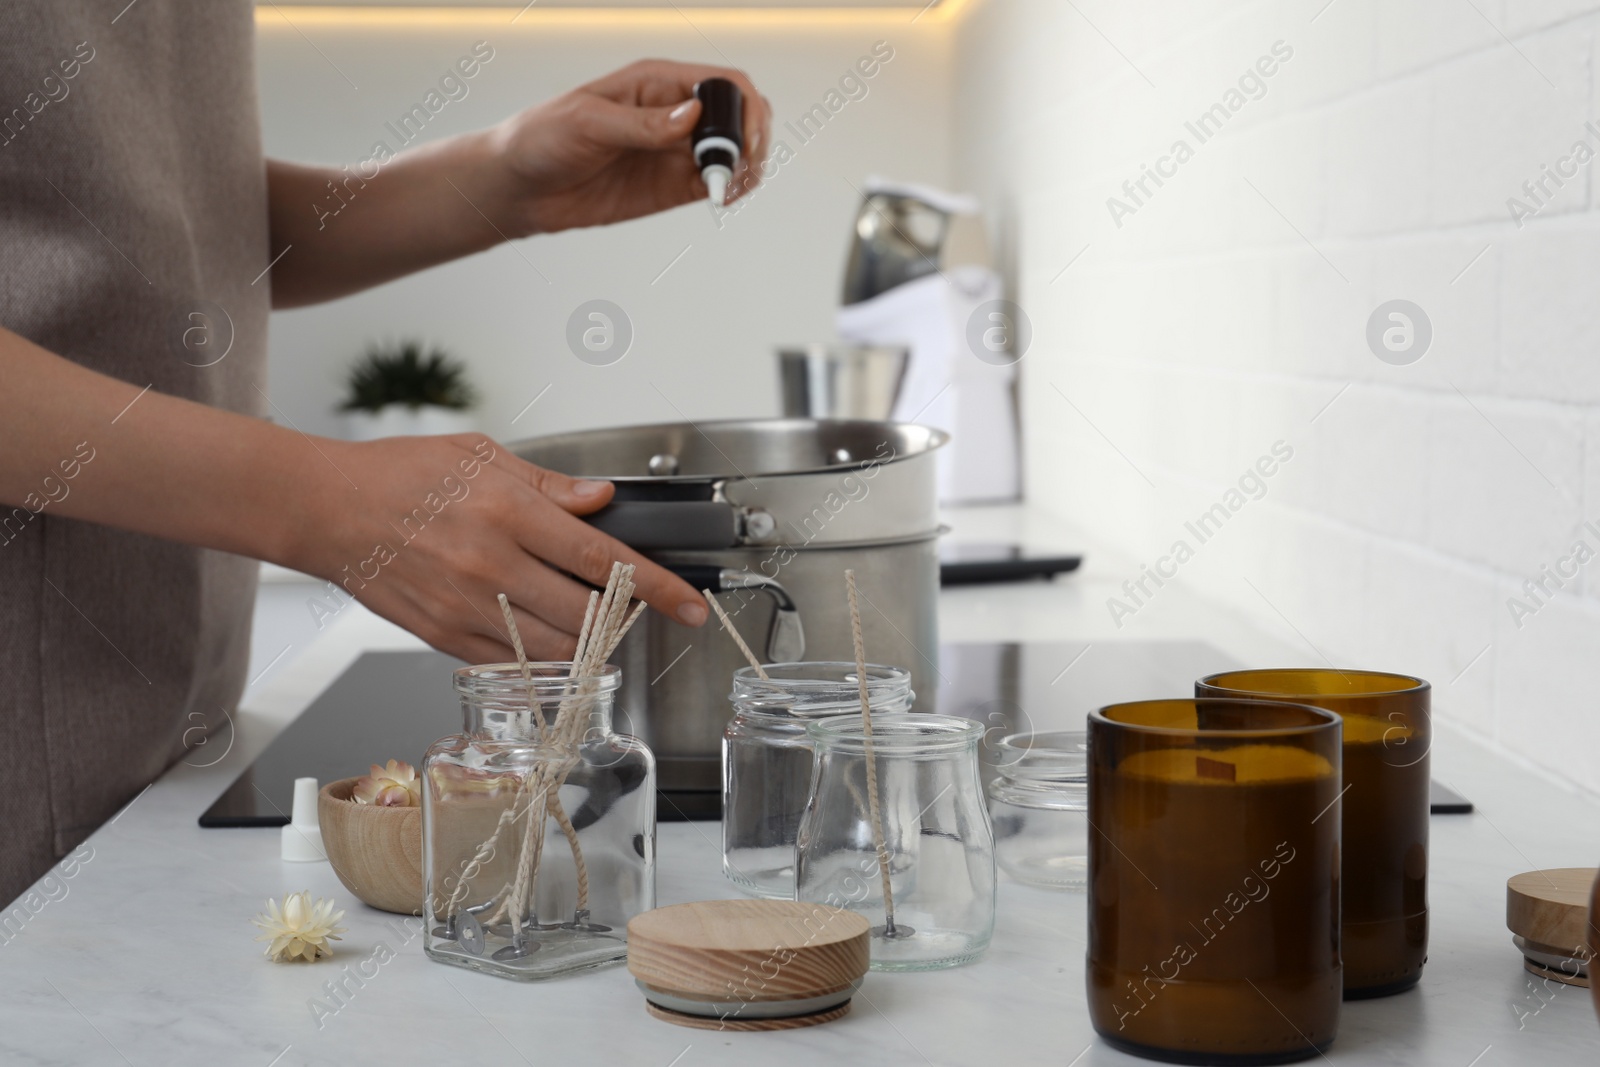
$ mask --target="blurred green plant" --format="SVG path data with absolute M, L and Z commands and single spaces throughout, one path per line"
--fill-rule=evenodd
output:
M 351 366 L 346 382 L 348 394 L 340 410 L 376 412 L 388 405 L 402 404 L 414 409 L 424 406 L 434 406 L 455 410 L 468 410 L 477 403 L 477 393 L 467 378 L 467 366 L 439 347 L 425 349 L 423 342 L 411 340 L 390 344 L 374 344 Z

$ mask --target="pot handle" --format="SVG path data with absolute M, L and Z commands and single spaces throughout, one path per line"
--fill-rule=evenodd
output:
M 806 642 L 802 621 L 796 604 L 784 586 L 776 580 L 747 570 L 706 565 L 675 565 L 667 568 L 695 587 L 715 593 L 747 589 L 765 593 L 773 598 L 777 608 L 766 645 L 766 662 L 796 662 L 804 659 Z
M 586 519 L 596 528 L 637 550 L 718 550 L 740 545 L 740 521 L 738 513 L 730 504 L 717 501 L 615 501 Z

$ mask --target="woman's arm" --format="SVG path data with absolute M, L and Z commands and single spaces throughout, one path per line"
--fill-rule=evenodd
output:
M 0 553 L 12 537 L 33 535 L 24 522 L 5 524 L 15 509 L 85 520 L 279 563 L 323 578 L 440 649 L 475 663 L 502 660 L 510 653 L 495 597 L 503 590 L 513 604 L 530 656 L 570 659 L 583 616 L 588 590 L 568 574 L 603 585 L 614 559 L 637 564 L 640 596 L 658 610 L 692 626 L 704 622 L 707 608 L 693 588 L 577 518 L 603 507 L 613 495 L 609 483 L 581 482 L 526 464 L 480 434 L 353 443 L 317 437 L 133 386 L 88 370 L 0 328 L 0 395 L 7 399 L 0 440 Z
M 674 207 L 707 196 L 687 141 L 700 112 L 691 90 L 704 77 L 728 77 L 745 92 L 745 156 L 730 192 L 735 199 L 755 185 L 766 149 L 771 109 L 742 73 L 717 67 L 647 59 L 528 110 L 491 129 L 428 144 L 391 158 L 333 169 L 269 161 L 268 177 L 272 248 L 272 295 L 276 307 L 293 307 L 336 298 L 510 240 L 534 234 L 621 221 Z

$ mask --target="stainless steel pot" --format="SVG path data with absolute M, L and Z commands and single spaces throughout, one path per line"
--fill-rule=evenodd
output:
M 889 419 L 900 394 L 910 353 L 906 347 L 814 343 L 802 347 L 778 349 L 782 406 L 784 416 L 810 418 Z
M 868 658 L 909 669 L 922 711 L 930 708 L 937 675 L 938 523 L 934 455 L 948 435 L 924 426 L 862 420 L 779 419 L 639 426 L 559 435 L 514 443 L 511 450 L 532 463 L 575 476 L 616 482 L 616 498 L 590 521 L 698 586 L 714 591 L 748 642 L 766 662 L 853 659 L 843 572 L 857 570 Z M 657 755 L 663 817 L 710 818 L 719 814 L 721 734 L 731 714 L 728 699 L 732 674 L 745 660 L 714 620 L 703 630 L 690 629 L 648 612 L 617 651 L 625 680 L 616 705 L 621 728 L 643 737 Z

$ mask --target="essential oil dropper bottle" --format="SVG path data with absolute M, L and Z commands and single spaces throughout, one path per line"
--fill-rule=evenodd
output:
M 701 104 L 701 111 L 692 134 L 693 153 L 713 205 L 720 206 L 725 203 L 728 187 L 743 150 L 743 104 L 741 91 L 734 82 L 721 78 L 710 78 L 697 83 L 693 93 Z

